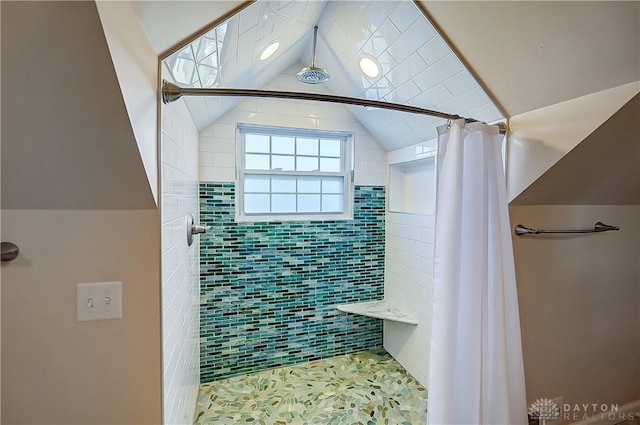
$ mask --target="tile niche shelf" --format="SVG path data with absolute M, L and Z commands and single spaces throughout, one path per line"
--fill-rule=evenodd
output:
M 391 305 L 385 300 L 378 300 L 358 303 L 337 305 L 335 307 L 339 310 L 348 313 L 372 317 L 412 325 L 418 325 L 418 322 L 414 318 Z
M 389 169 L 389 211 L 394 212 L 427 215 L 433 215 L 435 207 L 435 150 L 422 154 L 417 159 L 390 164 Z

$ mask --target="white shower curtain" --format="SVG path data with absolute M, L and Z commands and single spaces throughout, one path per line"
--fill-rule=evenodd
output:
M 449 424 L 494 424 L 523 425 L 527 423 L 527 417 L 519 316 L 505 180 L 501 158 L 501 142 L 503 138 L 497 127 L 478 123 L 466 124 L 463 119 L 438 128 L 437 187 L 432 333 L 429 379 L 428 423 L 432 425 Z

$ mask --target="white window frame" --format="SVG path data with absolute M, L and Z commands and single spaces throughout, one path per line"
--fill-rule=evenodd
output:
M 262 125 L 239 124 L 236 131 L 236 199 L 235 218 L 237 222 L 290 221 L 353 220 L 354 176 L 353 156 L 354 136 L 352 132 L 319 130 Z M 244 182 L 246 174 L 259 175 L 271 175 L 331 177 L 336 176 L 343 177 L 344 186 L 343 191 L 343 212 L 293 213 L 244 213 Z M 288 136 L 314 138 L 341 139 L 341 172 L 301 171 L 263 170 L 245 169 L 245 137 L 246 133 L 255 134 L 262 134 L 274 136 Z

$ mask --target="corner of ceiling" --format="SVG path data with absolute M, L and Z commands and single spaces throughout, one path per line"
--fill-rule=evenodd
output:
M 157 104 L 158 68 L 158 59 L 130 2 L 124 1 L 115 2 L 103 1 L 96 1 L 99 16 L 124 102 L 154 199 L 157 205 L 158 200 L 157 137 L 157 110 L 149 106 Z
M 601 181 L 611 185 L 618 170 L 634 169 L 629 164 L 638 161 L 639 152 L 634 154 L 632 150 L 640 145 L 637 116 L 628 111 L 637 111 L 638 97 L 640 90 L 640 81 L 627 84 L 515 116 L 510 119 L 511 132 L 508 159 L 508 188 L 509 200 L 514 204 L 538 204 L 559 203 L 576 204 L 625 203 L 636 202 L 629 194 L 614 187 L 589 194 L 589 188 L 584 187 L 593 176 L 599 176 Z M 638 176 L 628 175 L 627 179 L 633 183 L 634 179 L 639 180 Z M 601 151 L 593 151 L 588 147 L 596 145 Z M 629 155 L 615 155 L 622 151 L 630 151 Z M 585 164 L 589 164 L 591 168 L 584 169 Z M 613 156 L 616 160 L 604 160 Z

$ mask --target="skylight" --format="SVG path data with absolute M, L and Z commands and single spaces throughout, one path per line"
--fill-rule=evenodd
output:
M 218 86 L 220 65 L 220 53 L 225 39 L 227 24 L 224 23 L 200 37 L 166 59 L 166 63 L 172 78 L 177 83 L 186 86 L 203 88 L 210 87 L 214 87 Z

